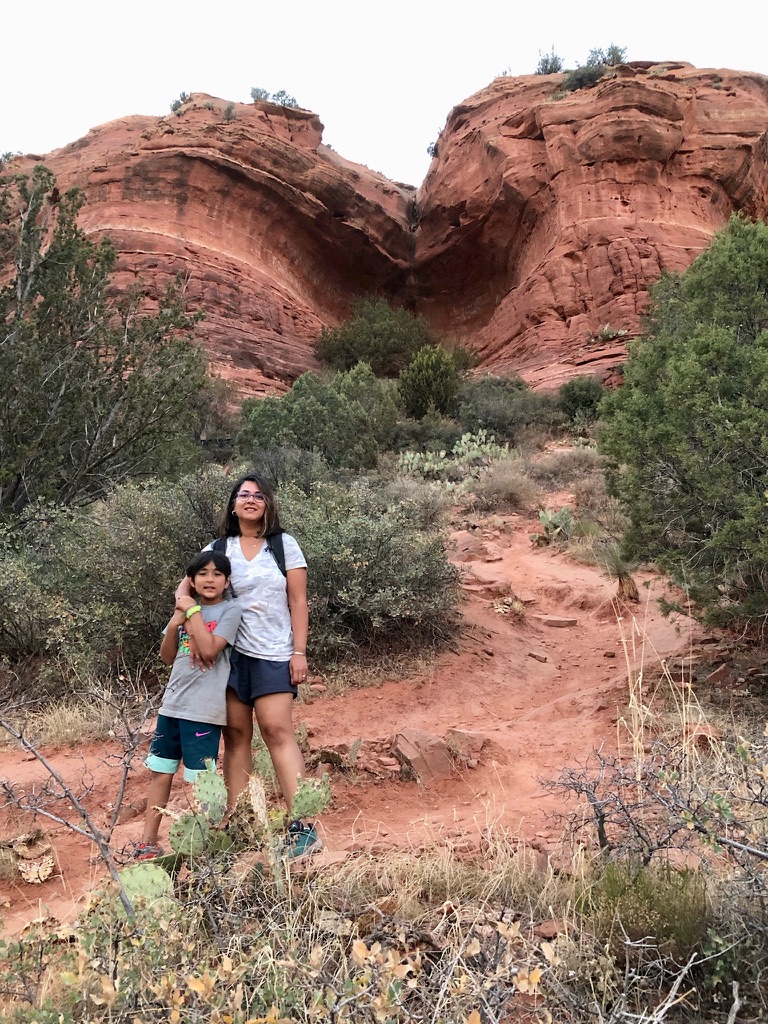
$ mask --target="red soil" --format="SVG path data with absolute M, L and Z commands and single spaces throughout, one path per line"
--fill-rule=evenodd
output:
M 442 654 L 421 674 L 333 696 L 313 691 L 310 701 L 297 705 L 295 719 L 306 724 L 313 750 L 362 740 L 357 770 L 333 775 L 334 804 L 322 817 L 326 859 L 335 860 L 359 849 L 377 853 L 393 848 L 421 849 L 446 842 L 460 853 L 472 852 L 491 828 L 501 830 L 541 851 L 555 849 L 560 830 L 551 817 L 559 801 L 540 784 L 601 745 L 614 746 L 627 700 L 628 671 L 687 651 L 700 633 L 690 618 L 663 618 L 656 601 L 666 588 L 659 578 L 637 573 L 641 599 L 618 619 L 609 600 L 616 587 L 593 566 L 579 564 L 558 549 L 534 547 L 528 538 L 536 523 L 515 515 L 495 518 L 489 529 L 457 533 L 455 557 L 463 572 L 465 631 L 455 652 Z M 14 934 L 29 920 L 48 912 L 63 920 L 73 917 L 103 873 L 93 846 L 60 826 L 5 811 L 0 838 L 14 836 L 39 824 L 54 848 L 58 870 L 43 884 L 28 884 L 19 879 L 0 883 L 5 932 Z M 392 761 L 376 756 L 402 728 L 420 729 L 441 736 L 454 727 L 482 733 L 487 740 L 473 767 L 458 767 L 449 775 L 426 785 L 393 777 Z M 120 770 L 120 755 L 106 743 L 45 752 L 57 769 L 77 786 L 90 786 L 86 804 L 99 822 L 107 819 L 116 796 Z M 130 775 L 123 811 L 129 818 L 115 829 L 112 847 L 118 849 L 140 836 L 146 773 L 139 758 Z M 0 775 L 21 788 L 42 784 L 47 772 L 21 751 L 7 747 L 0 750 Z M 183 786 L 175 785 L 170 806 L 181 808 L 188 798 Z M 503 602 L 513 594 L 524 603 L 521 616 Z

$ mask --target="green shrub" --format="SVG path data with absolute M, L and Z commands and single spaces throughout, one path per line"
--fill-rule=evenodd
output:
M 590 65 L 580 66 L 573 70 L 567 72 L 563 85 L 564 91 L 573 91 L 595 85 L 605 74 L 607 69 L 605 65 L 599 64 L 595 65 Z
M 462 381 L 455 403 L 457 419 L 465 431 L 475 432 L 482 429 L 494 434 L 499 441 L 514 444 L 524 428 L 536 424 L 548 426 L 558 421 L 560 417 L 554 398 L 550 394 L 533 392 L 520 377 L 483 376 Z
M 418 351 L 409 365 L 399 376 L 399 393 L 406 412 L 414 418 L 421 418 L 432 410 L 443 414 L 447 413 L 458 391 L 459 379 L 456 366 L 450 354 L 444 348 L 435 346 L 425 346 Z
M 538 75 L 548 75 L 562 72 L 564 66 L 563 61 L 554 51 L 554 46 L 552 46 L 550 53 L 546 54 L 539 50 L 539 59 L 536 69 L 534 73 Z
M 558 398 L 561 409 L 569 421 L 592 422 L 598 418 L 600 402 L 607 392 L 601 381 L 594 376 L 582 375 L 565 382 L 558 391 Z
M 330 482 L 335 475 L 320 452 L 287 446 L 271 446 L 267 448 L 254 448 L 250 455 L 250 463 L 255 469 L 259 477 L 264 476 L 276 491 L 288 484 L 294 485 L 308 495 L 318 483 Z
M 677 870 L 667 865 L 646 866 L 630 861 L 608 863 L 589 895 L 591 906 L 590 916 L 599 938 L 607 943 L 615 955 L 630 965 L 636 965 L 640 956 L 652 957 L 656 948 L 679 963 L 684 963 L 692 953 L 700 950 L 707 939 L 709 921 L 706 888 L 702 874 L 688 869 Z
M 391 448 L 396 434 L 400 411 L 398 405 L 399 393 L 395 382 L 380 379 L 373 372 L 372 368 L 365 362 L 359 362 L 346 373 L 338 373 L 333 379 L 333 388 L 341 396 L 351 402 L 357 403 L 365 413 L 371 431 L 380 448 Z
M 419 530 L 438 530 L 443 524 L 450 505 L 450 497 L 446 490 L 436 483 L 405 476 L 397 476 L 393 479 L 378 483 L 374 486 L 368 482 L 360 482 L 353 486 L 362 510 L 374 516 L 383 511 L 390 512 L 395 507 L 410 525 Z
M 391 442 L 391 450 L 400 452 L 407 450 L 430 451 L 449 450 L 458 442 L 465 431 L 456 420 L 434 412 L 430 412 L 421 419 L 403 418 L 396 423 Z
M 361 404 L 337 390 L 334 381 L 329 382 L 311 373 L 304 373 L 285 396 L 245 400 L 242 407 L 243 426 L 237 438 L 238 449 L 243 456 L 250 457 L 252 451 L 284 446 L 319 452 L 331 468 L 344 467 L 355 470 L 373 467 L 376 462 L 378 447 L 371 418 Z
M 320 487 L 312 498 L 290 488 L 279 495 L 286 525 L 296 535 L 309 562 L 311 645 L 313 660 L 328 664 L 358 652 L 371 657 L 417 645 L 430 645 L 447 640 L 457 627 L 455 612 L 458 596 L 458 573 L 448 560 L 442 536 L 413 528 L 413 509 L 397 505 L 385 510 L 366 510 L 366 500 L 348 489 L 330 485 Z
M 645 339 L 630 346 L 623 386 L 605 397 L 600 414 L 607 418 L 600 437 L 601 448 L 611 457 L 609 484 L 630 519 L 626 552 L 645 561 L 652 559 L 690 594 L 699 614 L 714 621 L 764 629 L 768 610 L 768 506 L 766 502 L 766 417 L 768 413 L 768 226 L 736 215 L 682 275 L 665 275 L 653 289 Z
M 590 52 L 586 61 L 586 65 L 590 67 L 600 67 L 613 66 L 624 63 L 626 58 L 626 49 L 615 44 L 611 44 L 608 48 L 604 49 L 600 48 L 593 48 Z
M 39 573 L 27 558 L 6 552 L 0 559 L 0 657 L 15 661 L 54 653 L 72 617 L 72 609 L 65 599 L 45 588 Z
M 355 304 L 353 317 L 335 328 L 323 328 L 315 347 L 317 357 L 332 370 L 349 370 L 359 362 L 366 362 L 378 377 L 395 377 L 410 364 L 419 349 L 435 343 L 429 327 L 422 317 L 413 315 L 404 309 L 391 307 L 383 298 L 362 299 Z

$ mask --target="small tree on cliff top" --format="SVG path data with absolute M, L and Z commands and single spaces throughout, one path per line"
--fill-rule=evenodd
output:
M 141 314 L 139 293 L 133 290 L 116 299 L 107 294 L 118 254 L 108 238 L 93 244 L 76 224 L 84 198 L 77 189 L 60 196 L 53 174 L 39 165 L 29 174 L 0 178 L 0 281 L 8 282 L 0 291 L 0 377 L 5 385 L 0 411 L 0 511 L 19 511 L 36 498 L 60 504 L 88 502 L 105 494 L 113 484 L 131 477 L 178 471 L 196 455 L 194 434 L 203 391 L 208 387 L 204 354 L 189 342 L 197 316 L 186 316 L 181 285 L 168 288 L 155 316 Z
M 647 337 L 633 344 L 626 365 L 624 386 L 607 396 L 601 407 L 607 421 L 601 436 L 602 447 L 612 460 L 610 485 L 622 502 L 631 522 L 625 544 L 629 554 L 653 559 L 690 593 L 702 616 L 717 622 L 748 624 L 764 629 L 768 621 L 768 292 L 768 226 L 735 216 L 683 275 L 666 275 L 653 289 Z

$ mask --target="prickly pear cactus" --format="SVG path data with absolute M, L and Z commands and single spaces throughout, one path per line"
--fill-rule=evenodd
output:
M 248 787 L 241 793 L 229 819 L 227 831 L 235 840 L 238 845 L 248 849 L 257 849 L 261 847 L 269 830 L 269 823 L 266 797 L 262 780 L 255 775 L 250 778 Z
M 204 850 L 211 831 L 207 821 L 202 815 L 187 813 L 178 818 L 170 828 L 169 837 L 170 845 L 175 852 L 189 856 L 199 856 Z
M 276 776 L 269 751 L 265 744 L 262 742 L 254 742 L 252 753 L 252 763 L 253 771 L 252 775 L 258 776 L 264 784 L 264 788 L 272 795 L 279 795 L 279 790 Z
M 226 787 L 223 778 L 213 770 L 209 769 L 199 773 L 193 785 L 193 791 L 198 813 L 204 817 L 214 826 L 219 824 L 223 818 L 226 807 L 227 797 Z
M 149 905 L 171 897 L 173 893 L 173 883 L 171 877 L 163 868 L 151 863 L 138 863 L 130 866 L 118 872 L 121 885 L 129 899 L 132 903 L 142 902 Z
M 294 819 L 302 819 L 315 816 L 327 807 L 331 800 L 331 792 L 328 775 L 324 774 L 322 779 L 299 779 L 298 788 L 291 805 L 290 816 Z

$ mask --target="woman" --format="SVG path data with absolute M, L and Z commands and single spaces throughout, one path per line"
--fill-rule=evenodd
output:
M 283 798 L 290 809 L 305 764 L 293 731 L 292 708 L 298 685 L 307 679 L 306 647 L 308 628 L 307 582 L 306 561 L 296 540 L 280 528 L 274 495 L 267 482 L 251 474 L 238 480 L 232 489 L 222 522 L 221 539 L 215 543 L 230 558 L 232 587 L 241 606 L 242 616 L 231 654 L 231 670 L 227 690 L 227 723 L 224 729 L 223 775 L 227 786 L 229 811 L 235 806 L 239 794 L 247 786 L 252 769 L 253 714 L 271 758 Z M 292 857 L 316 852 L 322 845 L 313 825 L 295 821 L 289 825 L 288 842 Z M 268 538 L 281 533 L 285 565 L 285 577 L 270 547 Z

